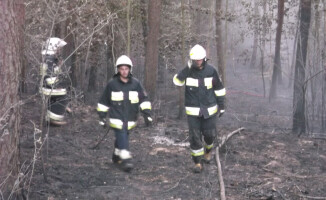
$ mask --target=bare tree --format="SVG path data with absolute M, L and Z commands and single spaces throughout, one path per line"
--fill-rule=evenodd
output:
M 181 10 L 182 24 L 181 28 L 182 28 L 181 32 L 182 42 L 181 40 L 182 56 L 182 66 L 184 66 L 186 65 L 186 61 L 185 44 L 185 9 L 184 0 L 181 0 Z M 178 118 L 181 119 L 184 115 L 184 87 L 179 87 L 179 109 Z
M 155 98 L 157 76 L 158 62 L 158 44 L 160 24 L 161 2 L 161 0 L 157 0 L 155 1 L 149 1 L 148 8 L 148 26 L 149 30 L 147 39 L 146 43 L 145 58 L 145 87 L 149 93 L 150 98 L 153 99 Z
M 324 15 L 324 29 L 323 34 L 324 32 L 324 39 L 323 44 L 324 42 L 323 57 L 322 55 L 323 60 L 322 64 L 324 69 L 323 77 L 322 90 L 322 131 L 326 131 L 326 95 L 326 1 L 323 1 Z
M 259 28 L 259 10 L 258 8 L 259 4 L 257 1 L 254 1 L 254 39 L 253 50 L 250 63 L 251 67 L 254 68 L 256 64 L 257 50 L 258 44 Z
M 300 25 L 299 27 L 300 31 L 300 35 L 298 41 L 297 48 L 296 61 L 294 81 L 293 107 L 293 124 L 292 129 L 294 133 L 300 134 L 305 133 L 306 129 L 305 108 L 305 70 L 307 51 L 309 31 L 311 14 L 311 0 L 301 0 L 300 5 L 301 12 L 300 13 Z
M 225 86 L 225 71 L 224 48 L 222 36 L 222 0 L 216 0 L 216 39 L 217 51 L 218 65 L 219 75 L 222 76 L 222 81 Z
M 281 67 L 281 57 L 280 53 L 281 43 L 282 29 L 283 25 L 284 13 L 284 0 L 278 0 L 278 20 L 276 34 L 276 40 L 275 51 L 272 80 L 271 86 L 270 88 L 269 101 L 276 97 L 277 78 L 281 83 L 282 78 Z
M 1 89 L 0 100 L 1 104 L 0 111 L 0 199 L 9 199 L 13 197 L 13 191 L 16 191 L 18 185 L 14 183 L 18 173 L 19 162 L 18 157 L 19 153 L 18 149 L 20 122 L 20 110 L 18 90 L 20 70 L 22 66 L 22 56 L 24 13 L 25 8 L 23 0 L 12 1 L 10 0 L 2 0 L 0 3 L 0 81 L 0 91 Z

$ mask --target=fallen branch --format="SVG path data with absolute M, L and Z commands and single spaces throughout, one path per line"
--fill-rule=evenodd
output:
M 225 144 L 228 139 L 229 141 L 229 137 L 230 138 L 237 133 L 238 133 L 246 128 L 242 127 L 232 132 L 227 135 L 222 137 L 221 140 L 220 145 L 219 143 L 219 148 L 220 148 Z
M 234 131 L 223 137 L 222 138 L 220 143 L 218 147 L 216 147 L 215 159 L 216 159 L 218 171 L 218 177 L 220 188 L 220 199 L 222 200 L 226 200 L 225 191 L 224 181 L 223 179 L 221 163 L 219 157 L 219 148 L 221 148 L 226 142 L 229 139 L 234 135 L 242 130 L 244 130 L 244 127 L 242 127 Z
M 225 189 L 224 182 L 222 174 L 222 170 L 220 161 L 219 156 L 219 147 L 216 147 L 216 151 L 215 158 L 217 163 L 218 173 L 218 177 L 220 188 L 220 196 L 221 200 L 226 200 L 225 193 Z
M 323 200 L 326 200 L 326 197 L 315 197 L 303 195 L 298 195 L 301 197 L 309 199 Z

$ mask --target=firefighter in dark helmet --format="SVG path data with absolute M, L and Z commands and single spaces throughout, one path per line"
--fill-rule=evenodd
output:
M 221 81 L 215 68 L 207 63 L 206 50 L 201 46 L 197 44 L 190 51 L 190 60 L 185 68 L 175 75 L 173 79 L 174 84 L 178 86 L 186 85 L 185 92 L 185 108 L 187 116 L 189 131 L 190 148 L 192 157 L 195 164 L 194 169 L 194 173 L 199 173 L 203 170 L 202 161 L 203 157 L 205 162 L 209 163 L 212 156 L 211 154 L 214 140 L 216 136 L 216 116 L 221 117 L 225 111 L 224 104 L 226 91 Z M 204 146 L 202 140 L 202 136 L 204 140 Z
M 139 108 L 143 116 L 147 126 L 153 122 L 150 114 L 151 108 L 151 104 L 144 89 L 139 81 L 132 76 L 132 70 L 133 64 L 129 57 L 122 55 L 116 60 L 116 73 L 108 83 L 98 103 L 97 109 L 100 119 L 100 124 L 103 125 L 108 124 L 114 130 L 115 136 L 114 151 L 112 157 L 113 162 L 120 165 L 124 171 L 128 172 L 133 169 L 132 156 L 129 150 L 129 131 L 136 126 Z M 107 112 L 109 114 L 108 121 L 106 117 Z

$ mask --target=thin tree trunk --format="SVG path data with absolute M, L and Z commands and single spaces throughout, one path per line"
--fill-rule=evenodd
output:
M 276 38 L 275 53 L 273 69 L 272 81 L 270 89 L 269 100 L 270 101 L 276 97 L 276 96 L 277 78 L 281 84 L 282 81 L 281 62 L 280 50 L 281 48 L 281 42 L 282 30 L 284 14 L 284 0 L 278 0 L 278 22 L 276 34 Z
M 154 100 L 156 92 L 157 73 L 158 67 L 158 44 L 160 24 L 161 6 L 161 0 L 156 0 L 154 1 L 149 1 L 148 10 L 148 21 L 149 33 L 147 38 L 145 54 L 145 87 L 147 90 L 149 94 L 150 100 Z
M 2 0 L 0 3 L 0 79 L 0 100 L 1 104 L 0 109 L 0 193 L 1 191 L 0 198 L 7 199 L 15 199 L 16 193 L 19 189 L 19 184 L 15 184 L 15 180 L 17 177 L 19 170 L 19 151 L 18 147 L 19 141 L 20 119 L 20 115 L 19 94 L 18 94 L 20 70 L 22 66 L 22 60 L 21 60 L 23 45 L 23 34 L 24 14 L 25 8 L 23 0 L 18 0 L 14 1 L 8 0 Z
M 127 55 L 130 56 L 131 42 L 131 21 L 130 17 L 131 1 L 133 0 L 128 0 L 127 11 Z
M 307 50 L 309 32 L 311 13 L 311 0 L 301 0 L 300 5 L 301 12 L 300 13 L 300 35 L 297 46 L 296 63 L 294 81 L 293 109 L 293 125 L 292 129 L 294 133 L 301 134 L 306 132 L 305 106 L 305 84 L 304 86 L 305 78 L 305 70 Z
M 323 68 L 324 70 L 322 82 L 323 89 L 322 90 L 322 131 L 325 132 L 326 130 L 326 1 L 323 1 L 324 15 L 324 39 L 323 44 L 324 42 L 323 54 L 322 59 L 323 57 Z
M 259 31 L 258 22 L 259 16 L 259 12 L 258 8 L 259 5 L 257 1 L 254 1 L 254 39 L 253 50 L 250 63 L 251 68 L 255 68 L 256 63 L 257 51 L 258 41 Z
M 264 61 L 265 57 L 265 49 L 266 39 L 267 25 L 268 27 L 267 20 L 267 11 L 266 13 L 267 7 L 267 0 L 264 0 L 263 5 L 263 10 L 262 27 L 262 33 L 260 41 L 261 43 L 260 49 L 261 55 L 260 63 L 261 69 L 262 79 L 263 85 L 264 97 L 266 97 L 265 81 L 264 77 L 265 65 Z
M 218 65 L 219 75 L 222 76 L 222 81 L 225 87 L 226 84 L 225 71 L 225 69 L 224 50 L 222 34 L 222 0 L 216 0 L 216 39 L 217 51 Z
M 181 36 L 182 38 L 182 66 L 184 67 L 186 64 L 185 59 L 186 55 L 185 48 L 185 24 L 184 7 L 184 0 L 181 0 L 181 6 L 182 24 Z M 178 118 L 181 119 L 184 115 L 184 87 L 179 87 L 179 109 Z
M 224 69 L 227 64 L 228 58 L 227 59 L 228 53 L 228 33 L 229 35 L 228 30 L 228 12 L 229 0 L 225 0 L 225 25 L 224 32 L 225 30 L 224 45 L 224 58 L 225 64 Z
M 312 68 L 310 71 L 310 76 L 313 76 L 316 72 L 320 71 L 320 52 L 319 41 L 320 43 L 319 36 L 319 29 L 320 25 L 319 10 L 318 11 L 319 4 L 319 0 L 314 0 L 314 27 L 313 34 L 314 38 L 313 43 L 313 52 L 314 50 L 312 57 L 313 57 L 312 62 Z M 319 79 L 315 78 L 310 81 L 311 101 L 311 106 L 312 118 L 313 122 L 315 120 L 316 98 L 318 87 L 318 80 Z

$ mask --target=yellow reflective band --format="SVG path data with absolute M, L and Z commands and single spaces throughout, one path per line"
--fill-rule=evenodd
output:
M 133 121 L 128 121 L 128 130 L 129 130 L 135 127 L 137 123 Z
M 59 115 L 54 113 L 49 110 L 47 110 L 47 116 L 50 120 L 51 119 L 55 120 L 60 121 L 64 119 L 64 115 Z
M 173 79 L 173 83 L 178 86 L 183 86 L 185 82 L 186 81 L 182 81 L 177 78 L 177 74 L 176 74 Z
M 212 144 L 210 145 L 205 145 L 205 148 L 209 150 L 210 149 L 215 145 Z
M 141 110 L 143 110 L 147 109 L 151 110 L 151 103 L 149 101 L 145 101 L 141 103 L 140 106 Z
M 47 84 L 48 85 L 52 85 L 58 82 L 59 81 L 57 77 L 49 77 L 51 78 L 46 78 L 45 80 Z
M 206 87 L 208 88 L 206 89 L 211 89 L 212 88 L 212 84 L 213 78 L 211 77 L 207 77 L 209 78 L 204 78 L 204 82 Z
M 210 116 L 211 115 L 212 115 L 216 113 L 218 109 L 217 106 L 218 105 L 214 105 L 216 106 L 210 107 L 207 109 Z
M 97 106 L 97 111 L 102 112 L 107 112 L 109 109 L 110 108 L 102 104 L 98 103 Z
M 114 101 L 122 101 L 123 99 L 123 92 L 122 91 L 118 92 L 116 92 L 112 91 L 111 94 L 111 100 Z
M 119 119 L 109 118 L 109 124 L 112 128 L 121 129 L 123 128 L 123 124 L 122 120 Z
M 191 155 L 194 156 L 200 156 L 204 155 L 204 148 L 202 148 L 198 150 L 192 150 L 191 148 Z
M 139 102 L 138 93 L 137 91 L 129 91 L 129 100 L 130 100 L 132 104 L 137 103 Z
M 186 111 L 186 114 L 189 115 L 195 116 L 199 116 L 200 108 L 196 107 L 185 107 Z
M 186 86 L 189 86 L 198 87 L 199 83 L 198 79 L 196 79 L 188 77 L 186 80 Z
M 66 89 L 54 89 L 46 88 L 42 88 L 42 92 L 44 95 L 53 96 L 62 96 L 67 94 L 67 93 Z
M 224 87 L 223 89 L 217 90 L 214 91 L 216 96 L 225 96 L 226 94 L 226 90 Z

